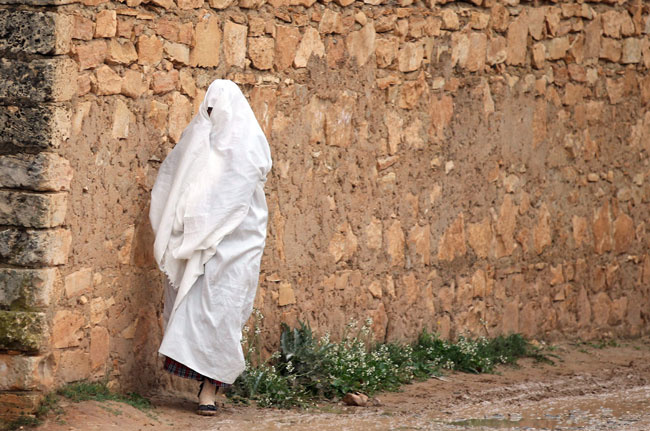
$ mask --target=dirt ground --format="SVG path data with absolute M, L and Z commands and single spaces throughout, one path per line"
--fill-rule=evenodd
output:
M 496 374 L 477 375 L 458 373 L 447 374 L 442 380 L 434 379 L 405 386 L 401 392 L 377 394 L 378 405 L 370 407 L 348 407 L 338 403 L 325 403 L 308 410 L 291 410 L 259 409 L 253 406 L 234 406 L 224 399 L 219 416 L 211 418 L 196 416 L 194 401 L 174 398 L 164 394 L 155 394 L 151 398 L 156 408 L 146 414 L 124 404 L 108 402 L 63 403 L 65 414 L 57 418 L 51 417 L 37 429 L 42 431 L 103 430 L 138 431 L 155 430 L 222 431 L 243 430 L 489 430 L 498 429 L 555 430 L 607 430 L 650 431 L 650 337 L 639 340 L 619 342 L 616 346 L 603 347 L 596 344 L 562 344 L 554 346 L 553 354 L 558 356 L 555 365 L 537 363 L 531 360 L 522 360 L 518 368 L 501 367 Z

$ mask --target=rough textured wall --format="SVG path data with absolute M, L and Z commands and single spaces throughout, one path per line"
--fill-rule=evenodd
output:
M 35 410 L 43 392 L 54 384 L 54 357 L 51 353 L 49 338 L 53 307 L 57 302 L 56 286 L 60 267 L 67 262 L 71 241 L 71 231 L 64 226 L 72 171 L 69 162 L 56 153 L 69 136 L 69 101 L 76 93 L 76 86 L 61 85 L 64 80 L 75 79 L 77 65 L 66 55 L 71 47 L 71 38 L 64 35 L 72 29 L 72 19 L 55 13 L 21 10 L 9 7 L 0 9 L 0 131 L 0 261 L 0 420 L 13 418 L 21 412 Z
M 165 0 L 113 2 L 87 0 L 50 9 L 59 35 L 57 53 L 77 63 L 69 74 L 52 73 L 52 91 L 70 95 L 63 107 L 36 115 L 45 137 L 35 136 L 35 151 L 49 151 L 68 161 L 74 170 L 64 223 L 73 236 L 68 261 L 56 274 L 49 310 L 45 369 L 55 384 L 90 377 L 105 377 L 126 387 L 149 385 L 162 379 L 156 352 L 160 337 L 161 279 L 151 256 L 152 235 L 147 218 L 149 193 L 161 160 L 172 149 L 212 79 L 227 77 L 240 83 L 269 138 L 275 165 L 266 187 L 271 219 L 257 302 L 264 315 L 263 328 L 268 349 L 277 339 L 279 322 L 309 321 L 317 331 L 339 333 L 348 319 L 372 317 L 377 338 L 404 339 L 427 327 L 449 338 L 463 332 L 488 336 L 515 331 L 538 338 L 632 336 L 648 332 L 650 316 L 648 236 L 650 124 L 650 8 L 641 1 L 530 2 L 489 0 L 420 2 L 277 0 Z M 29 152 L 19 129 L 5 146 L 8 152 Z

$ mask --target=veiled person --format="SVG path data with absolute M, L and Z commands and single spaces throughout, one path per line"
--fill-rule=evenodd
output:
M 266 139 L 246 99 L 236 84 L 227 80 L 216 80 L 209 87 L 199 111 L 182 134 L 180 140 L 161 165 L 152 193 L 150 218 L 155 234 L 154 252 L 157 263 L 166 276 L 164 318 L 166 331 L 158 352 L 165 356 L 165 369 L 176 375 L 201 381 L 198 413 L 204 415 L 216 414 L 215 395 L 218 387 L 232 384 L 246 366 L 241 345 L 242 328 L 251 314 L 259 276 L 260 262 L 265 243 L 268 213 L 263 187 L 271 165 L 270 150 Z

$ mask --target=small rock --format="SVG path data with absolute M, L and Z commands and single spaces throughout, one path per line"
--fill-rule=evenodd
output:
M 453 170 L 454 168 L 454 162 L 452 161 L 447 161 L 445 164 L 445 173 L 447 174 Z
M 357 406 L 366 407 L 368 404 L 369 399 L 368 396 L 360 392 L 350 392 L 345 395 L 342 400 L 345 404 L 353 406 Z

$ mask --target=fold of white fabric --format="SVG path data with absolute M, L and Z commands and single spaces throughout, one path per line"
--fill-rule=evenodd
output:
M 254 192 L 259 185 L 263 184 L 271 167 L 271 158 L 268 143 L 246 99 L 236 84 L 227 80 L 217 80 L 211 84 L 197 114 L 182 134 L 178 143 L 162 163 L 152 191 L 150 219 L 155 234 L 154 249 L 155 259 L 176 292 L 176 297 L 170 319 L 190 289 L 205 270 L 205 264 L 214 256 L 221 241 L 241 224 L 249 211 Z M 209 116 L 208 108 L 213 108 Z

